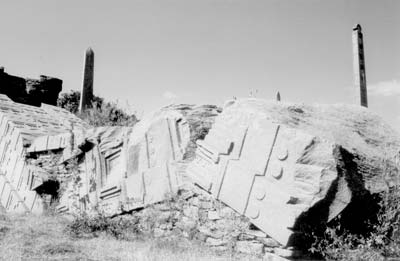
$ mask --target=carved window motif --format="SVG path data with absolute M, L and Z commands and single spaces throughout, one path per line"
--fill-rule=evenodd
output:
M 106 172 L 106 180 L 108 177 L 115 168 L 117 166 L 118 166 L 121 150 L 119 150 L 111 154 L 106 156 L 105 158 Z

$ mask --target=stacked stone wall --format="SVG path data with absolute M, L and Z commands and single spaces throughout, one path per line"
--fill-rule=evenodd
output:
M 178 193 L 173 199 L 149 206 L 143 209 L 135 211 L 128 215 L 123 216 L 118 218 L 134 218 L 138 220 L 139 230 L 158 238 L 184 237 L 188 239 L 196 240 L 216 251 L 232 251 L 240 253 L 255 255 L 261 257 L 277 256 L 294 258 L 303 254 L 292 247 L 285 247 L 283 246 L 250 223 L 249 219 L 236 212 L 226 205 L 215 199 L 210 194 L 195 186 L 187 186 Z

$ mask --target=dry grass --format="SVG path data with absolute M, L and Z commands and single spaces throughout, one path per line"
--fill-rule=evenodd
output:
M 65 228 L 69 222 L 66 218 L 51 216 L 42 216 L 26 215 L 24 216 L 9 216 L 0 218 L 0 259 L 3 260 L 142 260 L 146 261 L 155 260 L 241 260 L 256 260 L 256 257 L 250 257 L 235 255 L 231 253 L 217 253 L 195 242 L 191 242 L 181 239 L 168 240 L 154 239 L 150 238 L 133 240 L 134 241 L 119 240 L 105 234 L 92 238 L 74 238 L 69 234 L 65 232 Z

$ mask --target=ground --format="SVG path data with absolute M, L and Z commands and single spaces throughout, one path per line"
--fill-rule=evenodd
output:
M 101 234 L 95 237 L 79 238 L 75 238 L 66 231 L 67 224 L 72 221 L 62 217 L 49 215 L 45 216 L 26 215 L 10 216 L 0 215 L 0 260 L 145 260 L 164 260 L 162 261 L 174 260 L 257 260 L 257 258 L 252 256 L 244 256 L 232 253 L 218 253 L 194 241 L 190 242 L 182 239 L 165 240 L 150 238 L 145 238 L 126 240 L 119 240 L 105 234 Z

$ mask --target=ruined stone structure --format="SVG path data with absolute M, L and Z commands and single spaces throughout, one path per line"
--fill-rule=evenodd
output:
M 83 112 L 86 108 L 88 108 L 92 106 L 93 96 L 93 90 L 94 68 L 94 53 L 92 49 L 88 48 L 85 53 L 85 58 L 83 76 L 83 81 L 82 86 L 81 97 L 79 107 L 79 112 Z
M 3 133 L 0 142 L 0 204 L 10 212 L 42 212 L 51 200 L 58 198 L 57 210 L 61 213 L 102 212 L 110 216 L 126 213 L 143 217 L 143 226 L 147 225 L 146 212 L 157 216 L 157 224 L 146 229 L 157 236 L 167 236 L 175 232 L 186 237 L 199 239 L 214 248 L 234 248 L 242 252 L 273 253 L 283 256 L 294 256 L 302 238 L 301 226 L 329 222 L 341 212 L 342 220 L 350 220 L 353 227 L 361 224 L 373 204 L 373 195 L 387 189 L 391 176 L 390 170 L 397 171 L 399 166 L 390 156 L 398 151 L 400 140 L 397 134 L 378 117 L 359 107 L 340 105 L 302 105 L 256 99 L 231 100 L 226 103 L 222 111 L 215 106 L 170 106 L 146 117 L 133 127 L 107 127 L 91 128 L 71 114 L 54 106 L 43 104 L 41 108 L 15 103 L 2 94 L 0 102 L 0 129 Z
M 22 103 L 35 106 L 39 106 L 43 103 L 52 105 L 56 105 L 57 103 L 58 96 L 62 89 L 62 80 L 55 78 L 41 75 L 39 80 L 35 79 L 23 78 L 16 76 L 10 75 L 6 73 L 2 66 L 0 69 L 0 94 L 6 94 L 9 98 L 15 102 Z
M 355 85 L 360 92 L 360 102 L 361 106 L 368 107 L 367 90 L 365 63 L 364 50 L 363 39 L 362 28 L 358 23 L 353 29 L 352 39 L 353 43 L 353 59 L 354 81 Z
M 74 133 L 76 145 L 82 150 L 70 156 L 69 152 L 64 149 L 65 159 L 69 157 L 83 157 L 80 167 L 82 175 L 78 189 L 70 182 L 68 190 L 61 198 L 60 211 L 74 210 L 78 209 L 86 211 L 96 207 L 106 213 L 113 215 L 126 211 L 143 207 L 150 204 L 164 200 L 167 196 L 176 194 L 183 180 L 179 175 L 179 162 L 182 158 L 190 136 L 187 123 L 178 113 L 156 117 L 149 123 L 141 122 L 136 132 L 131 128 L 102 128 L 92 129 L 84 133 Z M 75 201 L 71 199 L 76 192 L 78 194 Z
M 63 191 L 58 208 L 60 212 L 90 211 L 94 209 L 100 210 L 106 214 L 113 215 L 147 206 L 153 203 L 162 201 L 176 194 L 185 181 L 183 174 L 186 164 L 183 163 L 183 159 L 193 157 L 186 149 L 190 147 L 195 134 L 191 134 L 190 124 L 201 133 L 199 125 L 200 114 L 195 122 L 190 123 L 190 116 L 184 117 L 185 106 L 181 108 L 183 113 L 178 110 L 163 110 L 141 121 L 134 127 L 102 127 L 85 130 L 80 129 L 36 139 L 28 149 L 28 157 L 33 165 L 42 172 L 55 173 L 58 177 L 70 175 L 65 179 L 72 179 L 77 181 L 63 182 L 62 187 Z M 45 146 L 47 138 L 57 144 L 63 144 L 53 154 L 51 159 L 47 160 L 49 149 Z M 75 162 L 77 169 L 75 173 L 69 172 L 66 168 L 70 162 Z M 70 137 L 67 142 L 62 143 L 66 136 Z M 205 113 L 206 106 L 200 112 Z M 210 107 L 211 112 L 216 109 Z M 55 165 L 49 162 L 58 162 Z M 195 113 L 196 109 L 190 112 Z
M 6 95 L 0 95 L 0 129 L 1 133 L 0 138 L 0 203 L 8 212 L 34 212 L 39 213 L 43 211 L 43 199 L 38 195 L 42 193 L 44 182 L 48 179 L 43 177 L 41 173 L 37 168 L 26 161 L 27 149 L 35 139 L 42 140 L 44 148 L 47 152 L 56 151 L 68 141 L 65 132 L 72 124 L 77 128 L 88 128 L 86 124 L 65 110 L 52 106 L 44 104 L 40 107 L 36 107 L 13 102 Z M 64 139 L 56 141 L 47 138 L 47 135 L 55 134 L 64 133 Z

